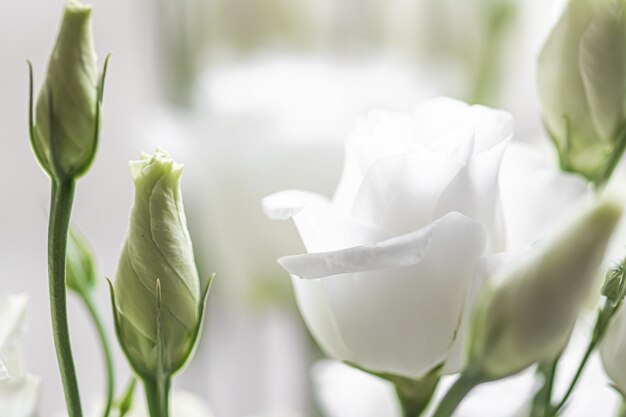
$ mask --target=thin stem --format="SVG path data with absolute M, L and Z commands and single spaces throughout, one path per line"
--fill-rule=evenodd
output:
M 150 417 L 169 417 L 169 396 L 171 381 L 169 377 L 163 377 L 155 379 L 144 380 L 144 385 Z
M 453 384 L 439 404 L 432 417 L 451 417 L 462 401 L 472 389 L 482 382 L 480 379 L 467 374 L 462 373 L 458 380 Z
M 613 303 L 607 300 L 603 308 L 598 315 L 592 337 L 573 378 L 569 385 L 567 390 L 561 400 L 553 409 L 553 415 L 558 415 L 558 413 L 564 406 L 571 395 L 581 376 L 591 355 L 602 338 L 611 319 L 617 309 Z
M 552 408 L 552 403 L 551 403 L 555 377 L 560 357 L 560 355 L 553 360 L 547 363 L 543 363 L 538 366 L 538 373 L 542 375 L 544 380 L 544 385 L 537 393 L 534 398 L 530 417 L 545 417 L 550 415 Z
M 103 412 L 103 417 L 108 417 L 111 411 L 112 405 L 114 400 L 115 382 L 114 364 L 110 344 L 108 338 L 100 312 L 95 302 L 90 294 L 86 294 L 80 298 L 82 298 L 90 316 L 95 326 L 99 339 L 103 355 L 105 360 L 106 376 L 106 400 Z
M 418 417 L 422 415 L 427 408 L 437 386 L 439 381 L 438 370 L 426 375 L 423 379 L 415 380 L 399 377 L 395 377 L 387 379 L 394 383 L 398 400 L 400 404 L 403 417 Z
M 82 417 L 82 411 L 79 390 L 71 347 L 67 311 L 65 274 L 66 262 L 67 238 L 75 185 L 73 179 L 52 181 L 51 204 L 49 223 L 48 240 L 49 284 L 52 328 L 59 367 L 62 379 L 69 417 Z

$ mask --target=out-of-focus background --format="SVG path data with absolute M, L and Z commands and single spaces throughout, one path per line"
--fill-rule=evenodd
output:
M 91 171 L 79 182 L 74 213 L 74 224 L 89 238 L 97 252 L 103 277 L 113 277 L 132 199 L 128 161 L 160 145 L 186 166 L 182 187 L 201 274 L 217 273 L 202 341 L 193 364 L 177 380 L 177 386 L 204 396 L 219 417 L 241 417 L 267 411 L 290 410 L 311 416 L 316 415 L 309 374 L 311 363 L 322 356 L 311 340 L 294 305 L 288 276 L 275 263 L 276 257 L 302 251 L 295 229 L 286 223 L 272 223 L 263 216 L 259 201 L 264 195 L 287 188 L 303 188 L 331 196 L 341 171 L 343 144 L 356 117 L 376 107 L 409 112 L 420 100 L 436 95 L 447 95 L 507 109 L 516 117 L 516 135 L 519 140 L 532 140 L 543 135 L 534 91 L 535 56 L 555 14 L 550 1 L 541 0 L 189 0 L 95 0 L 94 35 L 100 59 L 112 51 L 105 95 L 104 119 L 99 152 Z M 27 58 L 34 63 L 36 89 L 42 81 L 64 1 L 0 0 L 0 142 L 3 156 L 0 168 L 0 293 L 27 292 L 30 296 L 30 328 L 26 338 L 26 358 L 30 372 L 43 378 L 42 404 L 47 416 L 64 405 L 52 342 L 47 295 L 46 241 L 49 182 L 32 157 L 27 134 Z M 72 298 L 70 305 L 72 332 L 83 397 L 87 403 L 100 395 L 103 377 L 96 338 L 80 305 Z M 127 366 L 115 345 L 120 383 L 128 378 Z M 108 293 L 102 284 L 100 303 L 107 319 L 110 315 Z

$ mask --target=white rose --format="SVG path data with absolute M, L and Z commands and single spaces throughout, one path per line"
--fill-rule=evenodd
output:
M 35 417 L 37 414 L 40 379 L 25 373 L 21 352 L 21 341 L 25 326 L 25 322 L 27 299 L 26 295 L 14 295 L 0 298 L 0 417 Z
M 484 253 L 503 249 L 504 240 L 498 188 L 498 171 L 505 146 L 512 135 L 512 117 L 506 113 L 449 99 L 436 99 L 425 102 L 411 116 L 375 112 L 359 125 L 347 144 L 343 177 L 332 203 L 320 196 L 289 190 L 264 199 L 265 212 L 271 217 L 280 219 L 293 218 L 309 254 L 282 258 L 279 263 L 291 273 L 299 306 L 311 332 L 325 351 L 332 357 L 357 363 L 367 369 L 417 378 L 444 362 L 446 372 L 456 372 L 463 366 L 462 344 L 466 323 L 464 311 L 471 304 L 466 299 L 473 285 L 474 265 Z
M 473 272 L 480 257 L 512 247 L 524 247 L 549 232 L 546 222 L 560 215 L 575 200 L 586 193 L 585 182 L 570 175 L 562 174 L 539 153 L 520 143 L 507 149 L 503 176 L 499 177 L 501 159 L 512 134 L 512 117 L 504 112 L 447 99 L 435 99 L 423 103 L 412 116 L 377 112 L 359 124 L 347 144 L 343 177 L 332 202 L 319 195 L 298 191 L 284 191 L 265 198 L 263 204 L 267 215 L 276 219 L 293 218 L 309 254 L 280 258 L 281 265 L 291 273 L 299 307 L 310 330 L 322 348 L 332 357 L 356 363 L 366 369 L 417 378 L 444 362 L 443 373 L 453 373 L 463 368 L 468 317 L 482 280 Z M 542 216 L 532 216 L 520 209 L 520 201 L 533 210 L 541 203 L 543 207 Z M 503 193 L 502 205 L 500 199 L 501 183 Z M 521 230 L 514 225 L 524 223 Z

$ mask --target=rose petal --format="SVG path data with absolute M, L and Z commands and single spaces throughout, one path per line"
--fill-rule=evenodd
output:
M 281 259 L 282 265 L 293 274 L 309 278 L 326 277 L 316 280 L 294 278 L 293 282 L 300 309 L 309 328 L 324 350 L 332 356 L 357 363 L 371 370 L 389 372 L 410 377 L 419 377 L 445 360 L 458 327 L 466 293 L 474 277 L 471 271 L 482 252 L 486 237 L 481 225 L 458 213 L 451 213 L 421 230 L 371 246 L 365 246 L 328 253 L 303 255 Z
M 545 238 L 557 219 L 561 218 L 570 208 L 576 206 L 576 202 L 591 195 L 586 181 L 581 177 L 563 172 L 558 170 L 556 162 L 552 161 L 537 149 L 530 145 L 518 142 L 512 142 L 505 153 L 502 162 L 500 178 L 500 189 L 508 250 L 519 250 L 538 240 Z
M 431 222 L 434 218 L 437 201 L 444 190 L 463 166 L 467 164 L 473 151 L 473 141 L 470 135 L 454 149 L 435 152 L 426 151 L 415 154 L 394 155 L 378 159 L 369 169 L 354 201 L 351 215 L 379 225 L 399 235 L 415 230 Z
M 450 133 L 457 133 L 464 130 L 469 130 L 475 136 L 477 153 L 490 149 L 503 141 L 511 138 L 513 134 L 513 118 L 509 113 L 479 105 L 471 106 L 461 101 L 443 97 L 429 100 L 422 103 L 416 110 L 414 114 L 414 121 L 417 128 L 416 133 L 422 143 L 432 148 L 437 149 L 458 142 L 458 137 Z
M 391 233 L 379 227 L 364 220 L 340 216 L 334 213 L 325 198 L 313 193 L 298 191 L 283 191 L 267 197 L 263 200 L 264 209 L 269 217 L 279 219 L 293 218 L 307 251 L 314 252 L 337 250 L 363 244 L 370 244 L 392 237 Z
M 487 227 L 490 238 L 489 250 L 504 250 L 503 226 L 498 183 L 498 175 L 503 154 L 508 144 L 508 140 L 498 144 L 494 147 L 471 158 L 466 165 L 461 168 L 454 178 L 442 193 L 436 204 L 435 214 L 436 218 L 452 211 L 457 211 L 471 218 L 480 222 Z

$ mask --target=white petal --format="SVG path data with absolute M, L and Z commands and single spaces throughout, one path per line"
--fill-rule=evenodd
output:
M 354 218 L 344 217 L 334 213 L 325 199 L 316 194 L 299 191 L 283 191 L 267 197 L 263 200 L 264 208 L 269 217 L 280 219 L 293 218 L 307 251 L 314 252 L 337 250 L 357 245 L 374 243 L 392 237 L 390 232 L 366 221 Z
M 283 259 L 282 263 L 290 272 L 311 278 L 328 275 L 337 275 L 316 280 L 294 279 L 294 285 L 300 309 L 309 328 L 323 349 L 332 356 L 357 363 L 368 369 L 393 373 L 410 377 L 419 377 L 445 360 L 460 322 L 465 296 L 473 278 L 472 270 L 483 249 L 486 237 L 481 225 L 457 213 L 451 213 L 425 229 L 371 246 L 365 246 L 324 254 L 311 254 Z
M 0 417 L 36 417 L 38 406 L 40 379 L 27 375 L 22 377 L 0 380 Z
M 485 225 L 490 235 L 489 250 L 504 250 L 503 227 L 499 191 L 498 176 L 502 157 L 508 143 L 508 140 L 498 144 L 494 147 L 471 158 L 466 165 L 462 167 L 438 199 L 435 214 L 438 217 L 448 212 L 457 211 Z
M 267 217 L 273 220 L 288 220 L 300 212 L 308 205 L 316 205 L 322 207 L 327 207 L 329 203 L 326 198 L 318 194 L 310 192 L 297 190 L 285 190 L 270 195 L 262 199 L 262 207 Z
M 351 214 L 387 229 L 399 235 L 420 228 L 440 216 L 435 216 L 435 208 L 440 195 L 461 168 L 466 165 L 473 151 L 473 139 L 469 136 L 453 149 L 436 152 L 426 151 L 419 153 L 387 156 L 376 161 L 367 172 L 355 199 Z
M 27 296 L 23 294 L 21 295 L 12 295 L 0 299 L 0 360 L 3 364 L 9 375 L 13 377 L 20 377 L 23 373 L 21 355 L 21 339 L 24 332 L 26 314 Z
M 448 98 L 436 98 L 423 102 L 416 110 L 414 115 L 417 133 L 421 143 L 435 149 L 455 143 L 460 132 L 469 130 L 475 136 L 477 153 L 493 148 L 499 143 L 512 137 L 513 133 L 513 118 L 509 113 L 479 105 L 471 106 L 463 102 Z
M 518 142 L 512 142 L 508 147 L 504 155 L 501 168 L 500 186 L 507 244 L 507 250 L 518 250 L 546 237 L 552 229 L 555 222 L 562 217 L 572 207 L 577 206 L 576 202 L 591 196 L 587 183 L 583 178 L 573 174 L 564 173 L 559 170 L 556 161 L 550 159 L 547 155 L 530 145 Z
M 462 317 L 453 343 L 448 354 L 448 358 L 442 369 L 442 374 L 453 374 L 462 371 L 466 363 L 467 357 L 469 353 L 469 336 L 472 319 L 472 314 L 474 310 L 484 283 L 500 269 L 515 258 L 515 254 L 506 252 L 489 255 L 483 258 L 478 262 L 474 271 L 474 279 L 469 287 L 464 300 Z
M 608 330 L 601 343 L 600 350 L 602 361 L 606 372 L 613 382 L 620 390 L 621 392 L 626 393 L 626 309 L 623 304 L 613 319 Z

